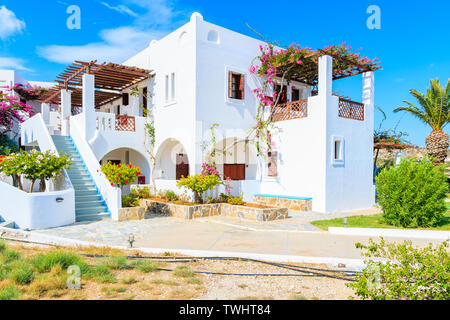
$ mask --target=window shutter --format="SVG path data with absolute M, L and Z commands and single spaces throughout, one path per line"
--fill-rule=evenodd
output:
M 278 152 L 274 151 L 268 153 L 268 176 L 270 177 L 274 177 L 278 176 L 277 168 Z
M 129 94 L 127 93 L 122 93 L 122 103 L 124 106 L 128 106 L 129 104 Z
M 243 74 L 241 74 L 240 79 L 240 84 L 239 89 L 241 93 L 241 97 L 240 95 L 241 100 L 245 100 L 245 75 Z
M 233 74 L 230 70 L 228 76 L 228 98 L 232 98 L 233 96 Z

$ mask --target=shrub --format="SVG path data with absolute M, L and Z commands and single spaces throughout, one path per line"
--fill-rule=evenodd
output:
M 128 195 L 122 197 L 122 207 L 138 207 L 139 205 L 139 197 L 136 191 L 132 190 Z
M 0 300 L 17 300 L 22 293 L 17 287 L 13 285 L 10 285 L 6 287 L 0 289 Z
M 70 266 L 75 265 L 79 266 L 82 273 L 89 273 L 89 267 L 78 254 L 73 253 L 59 250 L 55 250 L 45 254 L 40 254 L 35 257 L 32 261 L 33 266 L 35 267 L 37 271 L 41 273 L 45 272 L 49 272 L 52 268 L 56 266 L 60 266 L 64 270 Z
M 178 195 L 173 191 L 167 190 L 164 195 L 164 198 L 168 200 L 169 201 L 178 201 L 179 199 Z
M 234 197 L 230 195 L 228 199 L 228 204 L 233 205 L 243 205 L 247 204 L 243 201 L 243 195 L 242 195 L 238 197 Z
M 201 196 L 205 191 L 210 190 L 217 186 L 221 184 L 220 176 L 213 174 L 209 174 L 207 175 L 196 175 L 181 179 L 177 182 L 177 186 L 180 187 L 186 188 L 190 190 L 194 193 L 195 202 L 200 203 L 204 202 Z
M 134 166 L 130 164 L 128 165 L 122 164 L 116 165 L 110 162 L 101 166 L 101 170 L 105 175 L 108 180 L 111 184 L 111 186 L 118 185 L 116 186 L 122 187 L 125 185 L 133 184 L 136 180 L 141 174 L 141 170 L 138 166 Z
M 137 261 L 137 263 L 135 265 L 138 270 L 144 273 L 154 272 L 158 270 L 158 265 L 151 261 L 146 260 L 142 261 Z
M 141 199 L 146 199 L 151 198 L 151 196 L 150 189 L 148 187 L 144 187 L 142 188 L 137 188 L 135 192 L 137 192 L 138 198 Z
M 433 163 L 427 159 L 419 162 L 414 158 L 409 159 L 405 159 L 396 167 L 391 167 L 380 172 L 376 179 L 378 195 L 378 202 L 381 206 L 383 211 L 383 217 L 386 223 L 396 226 L 409 227 L 431 227 L 436 225 L 441 219 L 446 210 L 445 199 L 448 191 L 448 187 L 444 170 L 444 166 L 433 166 Z
M 190 278 L 194 276 L 195 274 L 194 272 L 189 269 L 189 267 L 185 266 L 177 266 L 174 270 L 173 272 L 175 276 L 186 278 Z
M 358 243 L 356 247 L 367 251 L 363 254 L 369 258 L 366 262 L 367 267 L 362 273 L 356 277 L 356 282 L 347 285 L 355 290 L 355 294 L 363 299 L 382 300 L 450 300 L 450 262 L 448 248 L 448 241 L 444 242 L 436 247 L 431 244 L 424 248 L 414 248 L 410 240 L 399 244 L 395 243 L 387 244 L 382 237 L 380 243 L 376 243 L 371 239 L 368 246 L 364 246 Z M 380 258 L 388 261 L 381 262 Z
M 10 278 L 16 282 L 17 283 L 22 285 L 27 284 L 28 284 L 33 280 L 35 276 L 35 272 L 30 264 L 25 262 L 21 262 L 15 266 L 10 274 Z
M 0 253 L 1 253 L 6 249 L 6 245 L 4 241 L 5 240 L 0 239 Z
M 1 134 L 0 135 L 0 155 L 8 156 L 9 155 L 12 153 L 15 153 L 19 151 L 19 148 L 16 142 L 8 137 L 7 135 Z
M 104 260 L 104 264 L 109 268 L 113 270 L 124 269 L 127 267 L 127 258 L 124 256 L 110 256 Z

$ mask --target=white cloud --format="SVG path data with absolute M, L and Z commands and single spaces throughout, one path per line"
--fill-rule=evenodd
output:
M 164 35 L 156 31 L 144 32 L 138 29 L 131 27 L 119 27 L 121 28 L 102 30 L 100 36 L 103 41 L 79 46 L 68 46 L 54 45 L 43 47 L 38 47 L 38 54 L 50 61 L 65 64 L 71 63 L 75 60 L 87 61 L 96 60 L 100 62 L 110 62 L 121 63 L 140 51 L 147 47 L 151 40 L 159 38 Z
M 13 35 L 17 33 L 21 33 L 24 28 L 25 30 L 26 25 L 24 21 L 20 20 L 16 17 L 15 13 L 9 10 L 5 6 L 1 5 L 0 8 L 0 39 L 4 40 Z
M 127 14 L 133 17 L 138 17 L 138 15 L 133 11 L 126 6 L 124 5 L 112 6 L 105 2 L 101 2 L 101 4 L 112 10 L 116 11 L 122 14 Z
M 0 57 L 0 68 L 5 68 L 18 70 L 25 71 L 32 71 L 32 70 L 24 66 L 24 61 L 21 59 L 9 57 Z
M 169 5 L 168 0 L 122 0 L 122 3 L 113 7 L 105 2 L 101 2 L 102 5 L 114 10 L 122 10 L 122 13 L 131 15 L 135 18 L 131 26 L 122 26 L 117 28 L 101 30 L 99 34 L 101 41 L 80 45 L 67 46 L 65 45 L 51 45 L 37 48 L 38 54 L 49 61 L 65 64 L 78 60 L 86 61 L 93 60 L 122 63 L 140 51 L 146 48 L 152 40 L 159 39 L 173 29 L 173 21 L 179 16 L 183 14 L 182 12 L 177 12 Z M 134 12 L 129 8 L 133 6 Z

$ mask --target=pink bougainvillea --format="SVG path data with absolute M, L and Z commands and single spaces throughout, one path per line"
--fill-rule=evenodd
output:
M 20 101 L 18 97 L 12 95 L 10 87 L 0 87 L 0 89 L 6 89 L 7 93 L 2 93 L 2 90 L 0 90 L 0 135 L 12 129 L 16 123 L 21 123 L 25 121 L 27 117 L 31 116 L 33 107 Z

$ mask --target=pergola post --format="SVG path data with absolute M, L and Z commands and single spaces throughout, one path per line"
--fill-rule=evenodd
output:
M 374 107 L 374 72 L 370 71 L 370 72 L 363 73 L 363 95 L 362 100 L 365 105 L 368 105 Z
M 332 96 L 332 77 L 333 67 L 332 69 L 333 62 L 333 58 L 327 55 L 319 56 L 318 63 L 319 67 L 318 76 L 318 92 L 319 96 Z
M 82 79 L 82 109 L 83 117 L 82 115 L 84 131 L 83 129 L 84 138 L 88 141 L 95 135 L 96 128 L 95 95 L 95 76 L 91 74 L 83 74 Z
M 62 89 L 61 92 L 61 131 L 62 135 L 67 136 L 70 134 L 69 125 L 69 118 L 72 114 L 71 113 L 71 91 L 69 90 Z
M 44 123 L 48 126 L 50 122 L 50 108 L 48 103 L 42 103 L 41 106 L 41 111 L 42 117 L 44 121 Z

